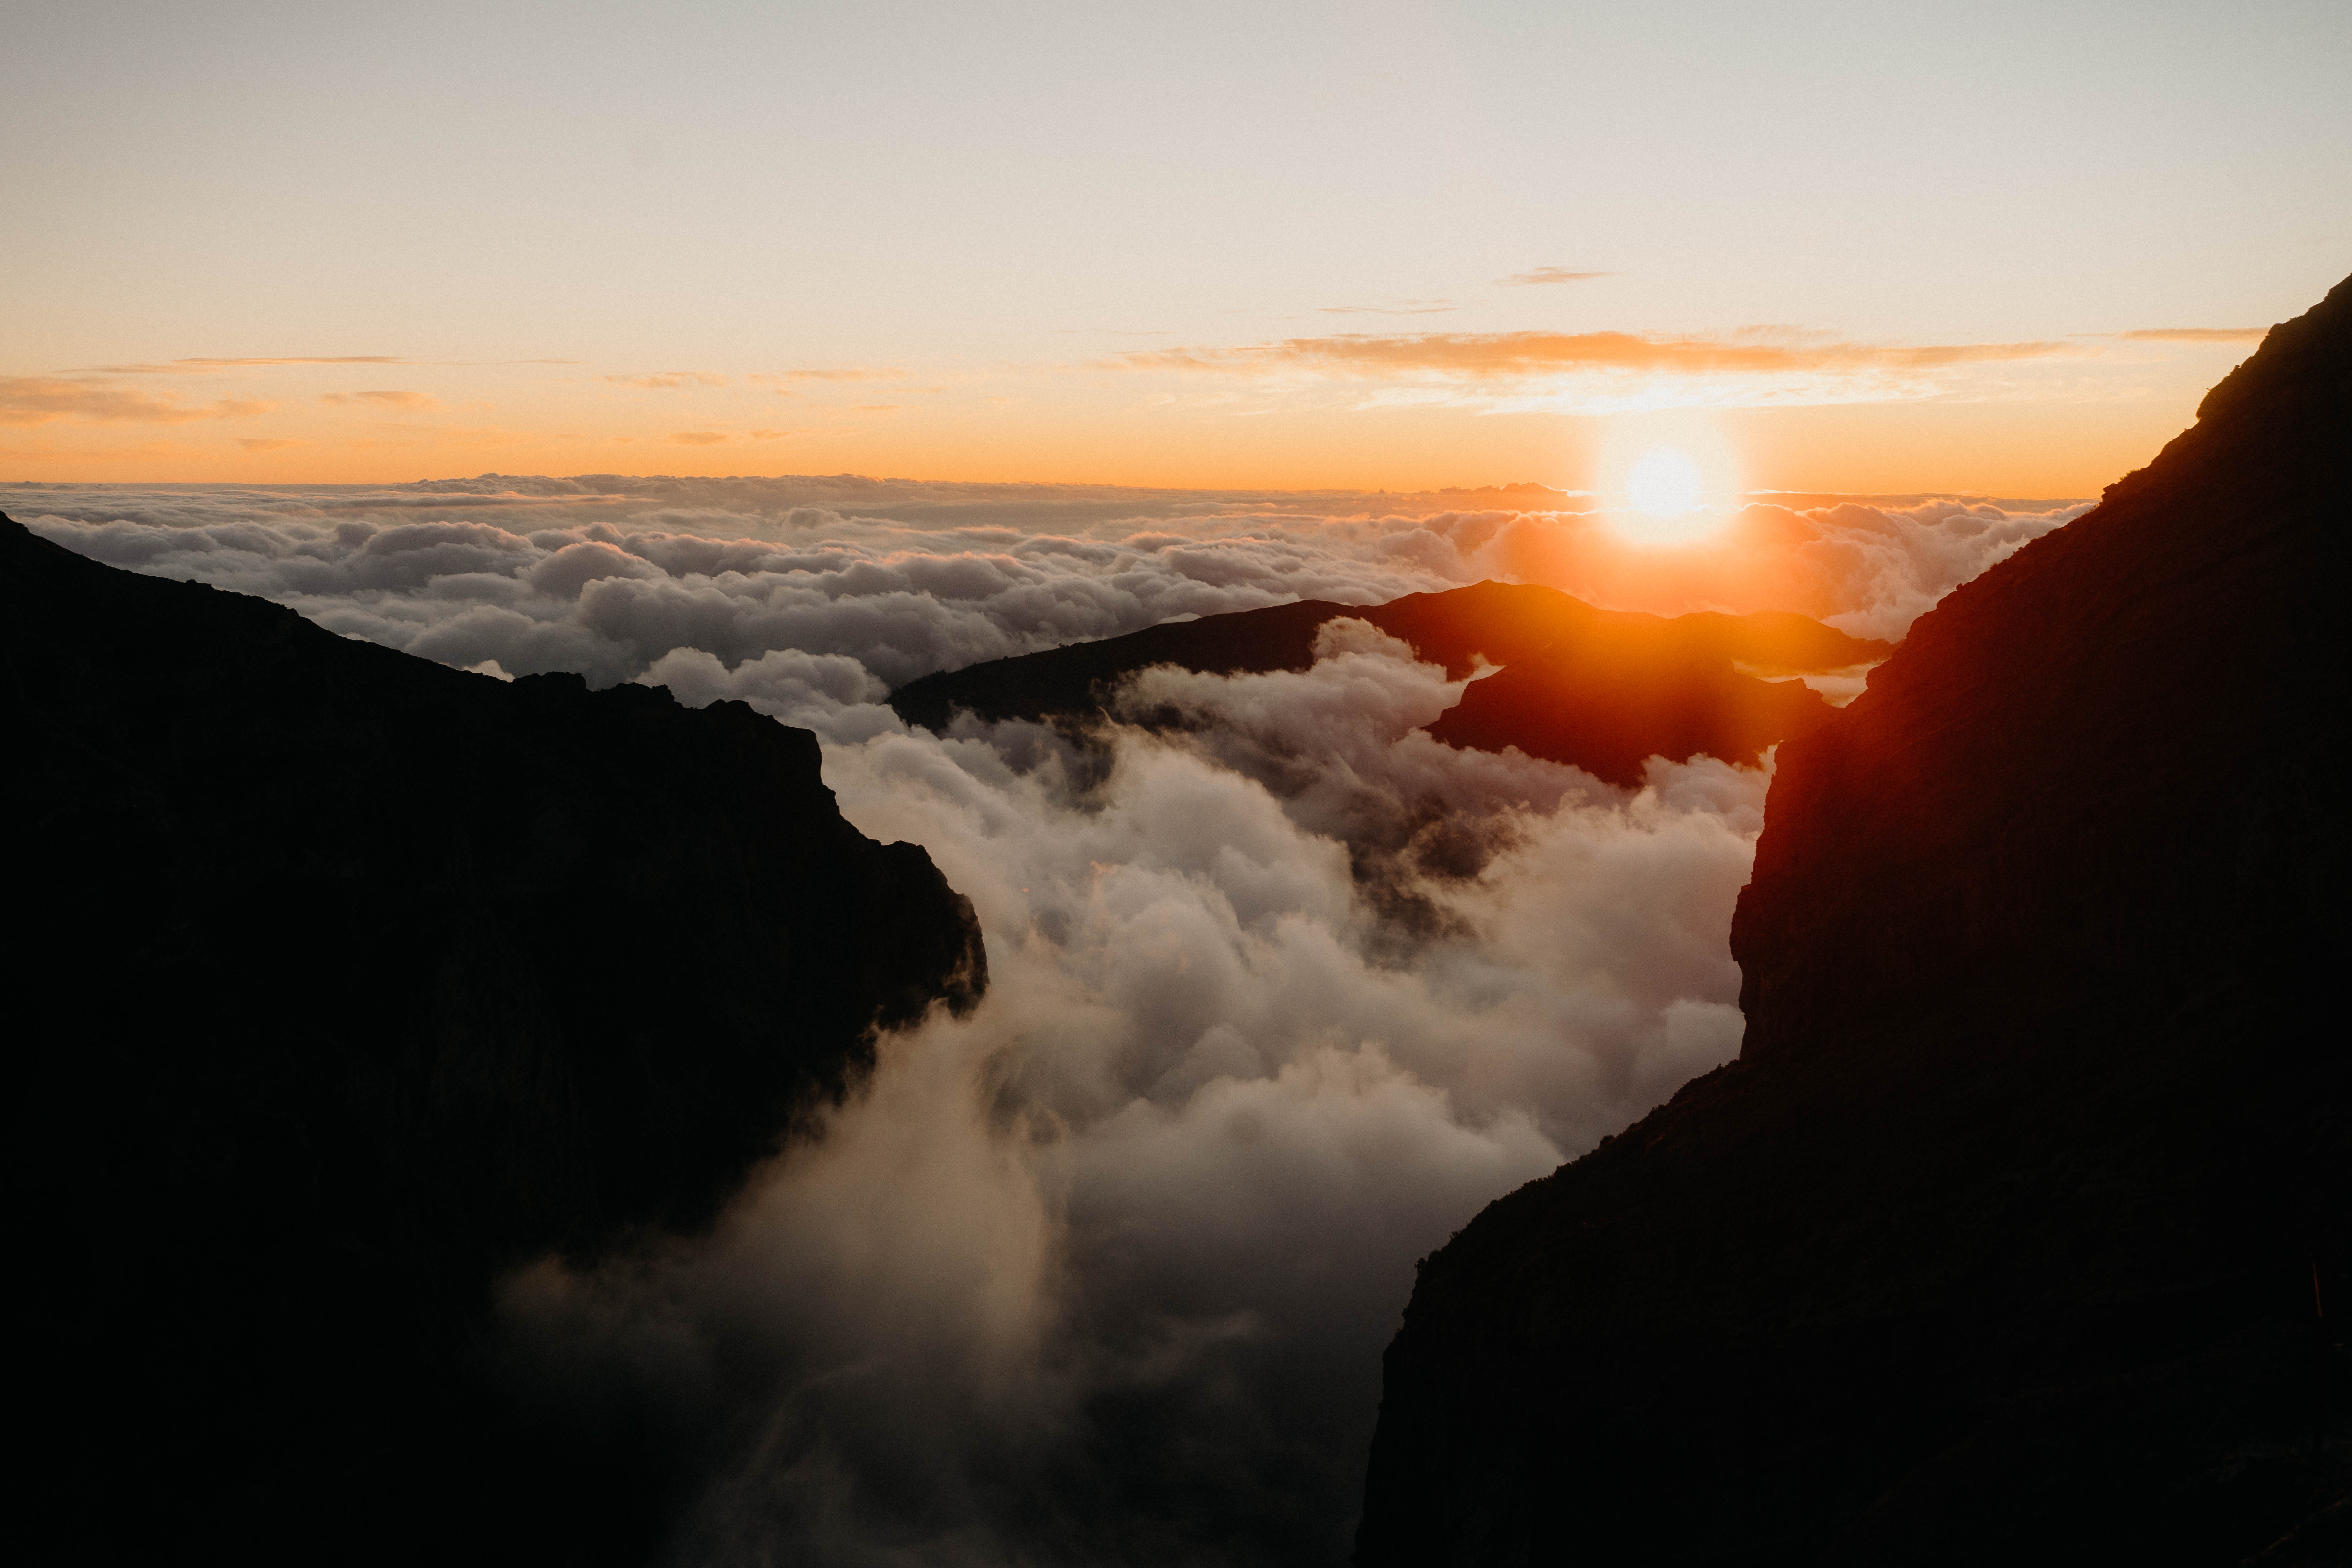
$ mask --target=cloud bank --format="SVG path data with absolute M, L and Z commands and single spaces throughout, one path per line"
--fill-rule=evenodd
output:
M 1361 621 L 1328 624 L 1312 671 L 1229 679 L 1147 671 L 1118 712 L 1184 712 L 1189 727 L 1149 732 L 1116 719 L 1087 738 L 1022 723 L 909 732 L 883 704 L 891 686 L 934 668 L 1304 595 L 1365 604 L 1493 575 L 1539 577 L 1610 603 L 1707 608 L 1732 578 L 1870 635 L 1894 635 L 1950 586 L 2072 514 L 1949 501 L 1748 508 L 1706 554 L 1633 551 L 1556 491 L 1394 498 L 917 484 L 843 477 L 749 480 L 486 478 L 394 487 L 11 487 L 0 503 L 50 538 L 118 565 L 275 597 L 337 630 L 493 675 L 558 669 L 663 685 L 690 705 L 732 696 L 824 737 L 826 779 L 862 830 L 924 844 L 982 915 L 994 988 L 978 1013 L 884 1041 L 873 1080 L 753 1182 L 715 1232 L 583 1271 L 547 1261 L 510 1280 L 505 1304 L 517 1378 L 569 1421 L 632 1413 L 691 1465 L 671 1559 L 681 1563 L 1335 1563 L 1344 1560 L 1386 1342 L 1421 1257 L 1494 1197 L 1583 1151 L 1738 1047 L 1728 921 L 1760 826 L 1765 774 L 1711 762 L 1654 765 L 1638 793 L 1520 756 L 1453 752 L 1421 731 L 1463 688 Z
M 869 1089 L 758 1180 L 711 1238 L 584 1275 L 547 1263 L 513 1284 L 509 1307 L 553 1398 L 623 1388 L 716 1454 L 674 1550 L 681 1563 L 1334 1563 L 1342 1561 L 1377 1394 L 1380 1353 L 1422 1256 L 1493 1196 L 1547 1171 L 1733 1052 L 1740 1032 L 1727 923 L 1759 824 L 1764 776 L 1710 763 L 1654 770 L 1651 790 L 1627 795 L 1557 765 L 1453 752 L 1413 730 L 1454 701 L 1460 686 L 1361 622 L 1332 623 L 1313 672 L 1227 679 L 1160 671 L 1132 701 L 1186 707 L 1205 727 L 1169 741 L 1114 728 L 1092 756 L 1037 726 L 966 727 L 944 740 L 889 733 L 828 752 L 827 773 L 851 818 L 874 834 L 919 838 L 981 909 L 994 983 L 979 1014 L 890 1041 Z

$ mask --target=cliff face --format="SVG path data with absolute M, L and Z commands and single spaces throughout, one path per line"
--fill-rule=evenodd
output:
M 1595 1152 L 1493 1205 L 1426 1264 L 1391 1352 L 1357 1553 L 1360 1563 L 2237 1563 L 2343 1496 L 2352 1468 L 2341 1335 L 2315 1311 L 2351 1300 L 2352 1073 L 2336 1005 L 2346 933 L 2345 501 L 2352 442 L 2352 282 L 2270 339 L 2205 400 L 2198 424 L 2083 519 L 2021 551 L 1924 616 L 1853 704 L 1780 752 L 1755 868 L 1733 927 L 1748 1026 L 1741 1056 Z M 2266 1563 L 2352 1557 L 2341 1506 Z
M 29 1425 L 47 1435 L 35 1497 L 92 1559 L 233 1542 L 240 1555 L 314 1557 L 630 1557 L 659 1526 L 661 1478 L 629 1443 L 527 1431 L 483 1360 L 491 1281 L 549 1247 L 592 1254 L 641 1227 L 699 1226 L 804 1109 L 871 1060 L 871 1028 L 973 1005 L 986 981 L 976 921 L 918 846 L 874 844 L 844 822 L 820 776 L 817 742 L 732 703 L 692 712 L 642 687 L 591 693 L 576 676 L 497 682 L 344 639 L 266 602 L 99 566 L 0 521 L 11 769 L 15 1124 L 40 1346 Z
M 1659 616 L 1600 610 L 1549 587 L 1488 582 L 1364 607 L 1315 600 L 1202 618 L 923 677 L 893 692 L 891 705 L 906 721 L 942 730 L 959 709 L 990 721 L 1098 718 L 1120 679 L 1158 664 L 1223 675 L 1310 668 L 1318 627 L 1339 616 L 1367 620 L 1459 679 L 1486 661 L 1501 668 L 1474 684 L 1430 731 L 1447 744 L 1497 752 L 1514 744 L 1530 755 L 1574 764 L 1614 784 L 1638 785 L 1645 759 L 1655 753 L 1678 762 L 1701 753 L 1752 764 L 1766 747 L 1814 727 L 1832 710 L 1812 691 L 1790 676 L 1863 666 L 1886 654 L 1886 644 L 1851 637 L 1806 617 L 1788 614 Z

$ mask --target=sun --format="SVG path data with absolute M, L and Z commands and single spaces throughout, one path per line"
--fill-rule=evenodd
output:
M 1676 544 L 1693 542 L 1717 531 L 1727 519 L 1722 507 L 1712 505 L 1707 474 L 1689 452 L 1680 446 L 1660 445 L 1647 447 L 1625 471 L 1622 488 L 1626 506 L 1615 512 L 1611 521 L 1618 532 L 1633 542 L 1648 544 Z
M 1660 521 L 1682 517 L 1701 508 L 1705 486 L 1696 463 L 1678 447 L 1654 447 L 1641 455 L 1627 476 L 1626 491 L 1630 504 L 1652 519 Z

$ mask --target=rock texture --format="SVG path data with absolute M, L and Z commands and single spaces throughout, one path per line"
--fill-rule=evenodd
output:
M 1733 926 L 1748 1029 L 1740 1058 L 1587 1157 L 1494 1205 L 1425 1264 L 1391 1350 L 1356 1556 L 1360 1564 L 2128 1563 L 2140 1565 L 2352 1562 L 2342 1498 L 2352 1471 L 2341 1317 L 2352 1300 L 2352 1055 L 2339 1015 L 2346 935 L 2346 496 L 2352 442 L 2352 281 L 2271 337 L 2203 402 L 2198 424 L 2078 521 L 2028 546 L 1924 616 L 1853 704 L 1780 751 L 1755 869 Z
M 1551 588 L 1490 582 L 1365 607 L 1315 600 L 1202 618 L 920 678 L 894 692 L 890 703 L 906 721 L 941 731 L 960 710 L 987 720 L 1084 721 L 1103 715 L 1121 678 L 1159 664 L 1223 675 L 1310 668 L 1318 628 L 1340 616 L 1366 619 L 1459 679 L 1486 662 L 1502 668 L 1475 683 L 1430 731 L 1447 744 L 1494 751 L 1516 744 L 1529 754 L 1574 764 L 1618 784 L 1637 785 L 1649 755 L 1682 761 L 1700 752 L 1752 764 L 1766 747 L 1814 727 L 1832 710 L 1792 676 L 1864 666 L 1885 656 L 1887 644 L 1850 637 L 1807 617 L 1789 614 L 1659 616 L 1600 610 Z
M 649 1552 L 664 1510 L 658 1458 L 629 1434 L 537 1431 L 500 1393 L 485 1345 L 495 1276 L 551 1248 L 589 1256 L 644 1228 L 700 1226 L 800 1113 L 871 1060 L 871 1028 L 974 1004 L 986 980 L 975 918 L 917 846 L 874 844 L 845 823 L 820 778 L 817 742 L 733 702 L 694 712 L 644 687 L 590 692 L 576 676 L 497 682 L 339 637 L 268 602 L 107 569 L 0 521 L 14 911 L 11 1148 L 19 1163 L 19 1291 L 33 1319 L 19 1428 L 36 1448 L 19 1532 L 68 1542 L 59 1560 L 128 1561 L 219 1552 L 241 1559 L 630 1561 Z

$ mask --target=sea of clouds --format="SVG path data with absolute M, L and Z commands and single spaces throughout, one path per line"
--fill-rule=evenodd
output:
M 1227 678 L 1148 671 L 1124 698 L 1129 710 L 1187 710 L 1181 731 L 1111 724 L 1089 738 L 1020 723 L 909 731 L 884 704 L 891 687 L 933 669 L 1303 596 L 1367 604 L 1499 575 L 1540 580 L 1620 607 L 1807 609 L 1860 635 L 1895 637 L 1945 591 L 2082 510 L 1937 502 L 1751 508 L 1737 523 L 1777 602 L 1736 602 L 1648 571 L 1591 514 L 1433 497 L 1291 496 L 814 479 L 512 479 L 389 487 L 9 487 L 0 505 L 52 540 L 119 566 L 270 596 L 336 630 L 499 677 L 556 669 L 661 684 L 691 705 L 733 697 L 824 737 L 827 781 L 863 831 L 923 844 L 981 914 L 993 983 L 981 1009 L 885 1040 L 872 1081 L 756 1177 L 714 1233 L 583 1270 L 544 1261 L 508 1285 L 518 1373 L 551 1401 L 647 1410 L 701 1475 L 673 1547 L 687 1563 L 1307 1563 L 1344 1560 L 1389 1338 L 1423 1256 L 1495 1197 L 1577 1155 L 1736 1052 L 1741 1031 L 1727 925 L 1760 828 L 1767 774 L 1711 761 L 1652 764 L 1643 789 L 1616 790 L 1567 766 L 1442 747 L 1423 731 L 1463 689 L 1362 621 L 1327 625 L 1311 671 Z

